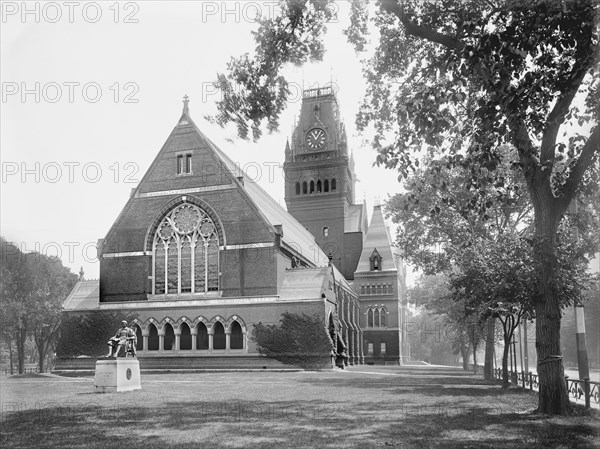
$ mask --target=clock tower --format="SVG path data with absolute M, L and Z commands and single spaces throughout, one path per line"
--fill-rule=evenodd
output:
M 362 248 L 362 236 L 366 226 L 366 218 L 362 221 L 354 216 L 349 224 L 349 217 L 355 215 L 359 207 L 361 217 L 364 205 L 354 205 L 355 174 L 353 160 L 348 150 L 345 128 L 340 116 L 338 103 L 333 87 L 304 90 L 300 114 L 291 139 L 286 145 L 284 170 L 285 174 L 285 199 L 288 211 L 315 236 L 315 241 L 327 255 L 331 255 L 333 262 L 347 279 L 352 279 Z

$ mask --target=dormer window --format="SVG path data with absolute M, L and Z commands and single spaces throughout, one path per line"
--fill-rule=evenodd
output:
M 373 271 L 381 271 L 382 269 L 382 259 L 380 255 L 376 249 L 374 249 L 372 254 L 369 259 L 370 261 L 370 270 Z

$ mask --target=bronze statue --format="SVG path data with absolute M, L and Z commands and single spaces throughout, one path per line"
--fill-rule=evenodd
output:
M 109 351 L 107 357 L 113 356 L 117 358 L 122 348 L 125 348 L 125 356 L 131 354 L 134 358 L 136 355 L 136 351 L 137 337 L 135 332 L 127 326 L 127 321 L 122 321 L 122 326 L 112 338 L 108 341 Z

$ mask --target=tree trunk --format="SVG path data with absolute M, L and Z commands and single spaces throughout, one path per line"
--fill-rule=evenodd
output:
M 555 282 L 557 265 L 556 248 L 556 239 L 558 218 L 552 207 L 540 207 L 536 208 L 535 227 L 536 231 L 535 246 L 535 259 L 538 265 L 539 275 L 538 296 L 535 303 L 536 325 L 536 349 L 538 361 L 537 368 L 539 379 L 538 413 L 543 413 L 564 415 L 570 412 L 570 405 L 564 375 L 564 370 L 560 346 L 560 334 L 561 314 L 558 287 Z
M 44 361 L 47 351 L 47 345 L 43 340 L 41 336 L 40 339 L 39 344 L 37 344 L 39 361 L 38 359 L 38 369 L 40 374 L 43 373 Z
M 14 373 L 13 353 L 12 343 L 12 339 L 11 338 L 8 342 L 9 346 L 10 368 L 10 374 L 13 375 Z
M 19 374 L 24 374 L 25 366 L 24 368 L 25 362 L 25 346 L 26 334 L 25 329 L 19 328 L 17 331 L 17 344 L 18 366 L 18 370 Z
M 502 360 L 502 388 L 508 390 L 509 386 L 508 361 L 510 345 L 510 336 L 505 333 L 504 336 L 504 346 Z
M 469 358 L 468 352 L 468 348 L 465 344 L 461 342 L 460 350 L 463 361 L 463 369 L 464 371 L 468 371 L 468 356 Z
M 484 379 L 490 381 L 494 379 L 494 356 L 495 334 L 496 318 L 490 318 L 487 320 L 486 345 L 484 363 Z
M 477 350 L 477 346 L 475 345 L 473 345 L 473 371 L 475 375 L 477 372 L 477 355 L 476 357 Z

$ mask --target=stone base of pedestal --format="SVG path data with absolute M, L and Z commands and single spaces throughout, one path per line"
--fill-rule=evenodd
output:
M 115 359 L 99 360 L 96 362 L 94 383 L 97 392 L 121 392 L 141 389 L 141 381 L 139 361 L 133 358 L 119 358 Z

